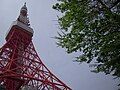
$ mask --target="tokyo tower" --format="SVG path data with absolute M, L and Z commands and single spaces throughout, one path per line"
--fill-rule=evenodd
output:
M 29 20 L 27 15 L 27 11 L 26 2 L 22 8 L 21 7 L 19 18 L 18 16 L 17 20 L 12 23 L 11 27 L 10 27 L 5 39 L 6 39 L 6 43 L 4 44 L 0 50 L 0 90 L 73 90 L 70 88 L 60 80 L 53 74 L 51 72 L 43 63 L 39 57 L 36 51 L 32 41 L 32 37 L 34 32 L 32 28 L 30 27 Z

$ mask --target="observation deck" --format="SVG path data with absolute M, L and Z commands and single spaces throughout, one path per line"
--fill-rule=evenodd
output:
M 7 33 L 6 34 L 6 40 L 8 38 L 9 34 L 13 28 L 17 27 L 21 28 L 16 30 L 22 30 L 29 33 L 32 37 L 34 32 L 32 28 L 17 20 L 15 22 L 14 20 L 10 27 Z

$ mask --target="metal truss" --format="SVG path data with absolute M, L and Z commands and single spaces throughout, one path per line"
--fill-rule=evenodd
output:
M 26 86 L 29 87 L 34 88 L 28 90 L 72 90 L 65 84 L 54 75 L 50 72 L 50 71 L 43 63 L 39 57 L 32 42 L 32 35 L 28 32 L 27 32 L 21 28 L 17 26 L 14 26 L 11 30 L 6 38 L 6 42 L 7 41 L 0 50 L 0 84 L 4 86 L 5 90 L 23 90 L 22 88 Z

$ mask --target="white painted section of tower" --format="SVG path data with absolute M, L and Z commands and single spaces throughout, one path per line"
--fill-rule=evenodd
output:
M 15 22 L 14 20 L 8 31 L 6 34 L 6 37 L 13 26 L 18 26 L 22 28 L 23 28 L 24 31 L 27 31 L 31 33 L 32 35 L 34 33 L 33 29 L 25 24 L 17 20 Z M 18 28 L 18 30 L 19 30 L 19 29 Z

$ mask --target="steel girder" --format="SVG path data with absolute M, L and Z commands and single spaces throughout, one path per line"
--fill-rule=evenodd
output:
M 6 40 L 8 40 L 7 41 L 0 50 L 0 84 L 4 86 L 5 90 L 20 90 L 25 86 L 33 88 L 32 90 L 67 90 L 71 90 L 71 89 L 54 75 L 50 72 L 50 71 L 43 63 L 39 57 L 32 42 L 32 34 L 31 36 L 29 32 L 27 32 L 21 28 L 14 26 L 9 33 Z

